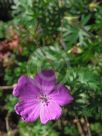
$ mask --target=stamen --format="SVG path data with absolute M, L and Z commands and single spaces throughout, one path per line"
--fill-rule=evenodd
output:
M 41 95 L 39 96 L 40 102 L 45 103 L 47 104 L 48 102 L 48 97 L 45 95 Z

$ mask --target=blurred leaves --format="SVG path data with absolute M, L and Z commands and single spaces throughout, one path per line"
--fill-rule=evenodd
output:
M 30 71 L 27 73 L 35 73 L 40 70 L 43 69 L 49 69 L 49 68 L 53 69 L 58 72 L 60 72 L 69 62 L 67 54 L 65 54 L 65 51 L 58 47 L 60 46 L 56 45 L 53 45 L 55 46 L 44 47 L 36 49 L 36 51 L 32 54 L 30 58 L 27 66 L 27 70 Z
M 40 122 L 35 122 L 35 126 L 34 124 L 26 124 L 22 122 L 19 124 L 20 131 L 20 135 L 27 136 L 29 136 L 29 134 L 32 136 L 40 136 L 38 135 L 43 136 L 50 136 L 48 135 L 53 136 L 59 136 L 59 132 L 55 132 L 53 126 L 54 128 L 53 124 L 45 125 L 45 126 L 38 123 Z M 25 132 L 26 130 L 26 134 Z
M 7 53 L 9 50 L 12 59 L 5 58 L 6 64 L 10 63 L 9 67 L 3 65 L 4 71 L 4 75 L 3 82 L 9 85 L 15 84 L 20 76 L 23 74 L 33 77 L 38 72 L 43 69 L 52 69 L 55 71 L 58 81 L 64 83 L 69 89 L 74 98 L 73 103 L 65 107 L 63 111 L 64 114 L 59 122 L 68 122 L 68 124 L 63 126 L 62 123 L 57 123 L 53 128 L 54 122 L 52 122 L 45 126 L 42 126 L 38 121 L 33 124 L 27 124 L 23 122 L 19 121 L 19 131 L 21 136 L 40 136 L 60 136 L 64 135 L 77 136 L 80 134 L 79 133 L 74 125 L 69 121 L 74 119 L 76 115 L 80 118 L 88 117 L 91 123 L 92 135 L 94 136 L 98 135 L 101 136 L 101 131 L 102 111 L 102 47 L 102 5 L 96 2 L 88 0 L 41 0 L 15 0 L 15 5 L 12 6 L 13 19 L 7 23 L 0 22 L 0 39 L 4 41 L 8 39 L 13 48 L 15 44 L 17 48 L 7 49 Z M 16 101 L 11 94 L 7 94 L 5 102 L 5 106 L 8 111 L 12 112 Z M 18 36 L 18 42 L 13 39 L 14 35 Z M 1 92 L 0 97 L 4 97 Z

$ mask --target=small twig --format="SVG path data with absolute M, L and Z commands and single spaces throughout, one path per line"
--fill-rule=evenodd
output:
M 77 120 L 75 122 L 79 131 L 80 135 L 81 136 L 85 136 L 85 135 L 80 122 L 78 118 L 77 116 L 75 120 Z
M 9 120 L 10 112 L 8 112 L 6 117 L 5 120 L 7 133 L 8 136 L 12 136 L 11 133 L 10 127 L 9 124 Z
M 64 41 L 62 40 L 64 39 L 60 39 L 60 43 L 61 43 L 63 49 L 66 51 L 66 46 Z
M 6 128 L 7 132 L 8 132 L 10 128 L 9 125 L 9 120 L 8 122 L 10 113 L 8 113 L 5 119 L 6 124 Z
M 13 89 L 13 86 L 0 86 L 0 90 L 6 90 Z
M 88 133 L 88 136 L 92 136 L 91 131 L 90 125 L 88 120 L 87 117 L 85 117 L 86 125 Z
M 7 86 L 0 86 L 0 90 L 9 90 L 14 88 L 17 84 L 13 84 L 15 85 Z

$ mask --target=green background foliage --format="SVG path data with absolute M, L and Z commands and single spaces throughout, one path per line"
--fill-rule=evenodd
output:
M 44 126 L 40 122 L 39 120 L 32 124 L 28 124 L 23 122 L 19 119 L 17 124 L 17 128 L 20 136 L 77 136 L 81 135 L 78 129 L 78 125 L 77 121 L 79 120 L 83 129 L 84 127 L 85 136 L 91 136 L 91 135 L 88 135 L 87 119 L 90 125 L 92 136 L 97 136 L 102 136 L 102 71 L 102 7 L 101 3 L 88 0 L 18 0 L 15 5 L 12 6 L 13 11 L 12 12 L 13 19 L 10 21 L 5 23 L 0 21 L 0 38 L 10 39 L 8 31 L 11 26 L 20 38 L 19 47 L 23 48 L 21 53 L 15 49 L 11 52 L 14 64 L 9 67 L 5 67 L 4 72 L 4 81 L 6 85 L 12 85 L 16 83 L 18 79 L 21 75 L 25 74 L 32 77 L 39 71 L 43 69 L 47 69 L 51 68 L 55 71 L 58 81 L 63 83 L 70 89 L 71 95 L 75 98 L 72 104 L 68 105 L 63 108 L 63 115 L 60 120 L 51 122 Z M 6 108 L 9 113 L 14 113 L 14 106 L 17 101 L 9 92 L 5 97 L 1 92 L 0 97 L 4 97 L 5 105 Z

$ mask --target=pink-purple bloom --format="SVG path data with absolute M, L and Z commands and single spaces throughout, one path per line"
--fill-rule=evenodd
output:
M 61 117 L 62 111 L 61 106 L 63 106 L 70 103 L 73 99 L 74 98 L 70 95 L 69 91 L 63 84 L 57 83 L 56 79 L 55 74 L 52 70 L 46 70 L 37 74 L 34 79 L 31 78 L 24 75 L 20 77 L 16 86 L 13 90 L 13 95 L 19 98 L 19 103 L 16 104 L 15 109 L 16 113 L 21 116 L 24 121 L 29 122 L 34 122 L 40 115 L 40 119 L 42 124 L 46 124 L 48 121 L 53 120 L 59 119 L 60 115 Z

